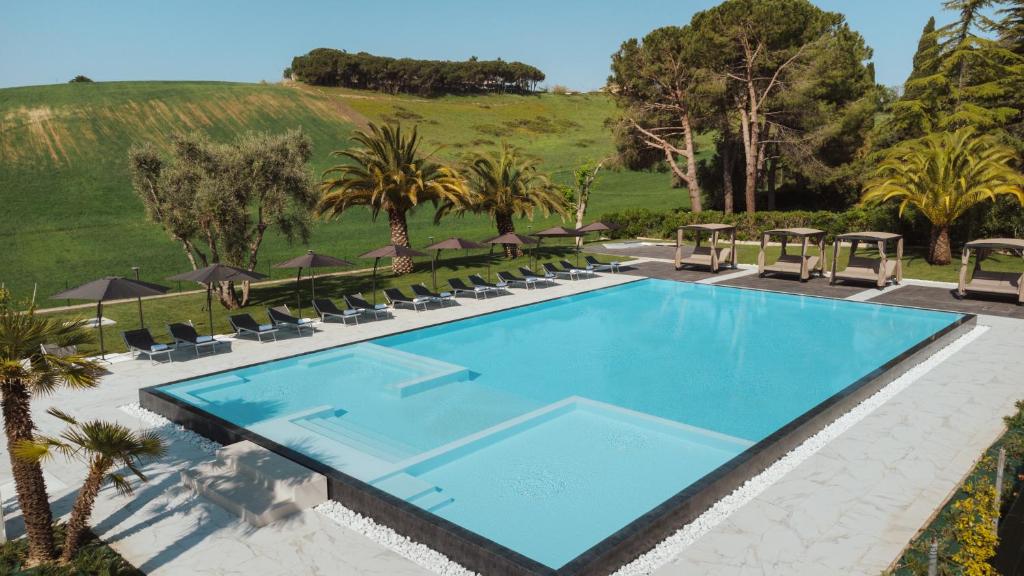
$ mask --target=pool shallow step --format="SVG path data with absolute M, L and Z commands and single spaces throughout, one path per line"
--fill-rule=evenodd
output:
M 409 500 L 409 502 L 430 512 L 433 512 L 455 501 L 440 489 L 436 489 L 432 491 Z
M 386 477 L 373 483 L 374 486 L 404 500 L 411 500 L 437 490 L 433 484 L 406 473 L 402 472 Z
M 296 423 L 321 435 L 349 446 L 357 450 L 389 462 L 397 462 L 415 455 L 419 451 L 400 442 L 395 441 L 367 428 L 354 423 L 343 417 L 328 416 L 298 419 Z

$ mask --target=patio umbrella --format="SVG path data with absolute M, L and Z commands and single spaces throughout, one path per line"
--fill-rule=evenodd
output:
M 510 244 L 519 246 L 529 244 L 538 244 L 540 240 L 512 232 L 510 232 L 485 241 L 485 243 L 491 245 L 491 254 L 493 254 L 493 246 L 499 244 L 506 245 Z M 491 278 L 490 271 L 490 257 L 488 260 L 488 282 Z
M 275 265 L 274 268 L 284 269 L 289 268 L 298 268 L 296 289 L 297 303 L 299 313 L 301 316 L 301 295 L 299 286 L 301 279 L 302 268 L 314 269 L 318 268 L 339 267 L 351 265 L 352 263 L 342 259 L 331 256 L 314 253 L 311 249 L 305 254 Z M 315 299 L 315 271 L 311 277 L 312 298 Z
M 557 226 L 532 234 L 540 239 L 537 248 L 539 248 L 542 239 L 547 237 L 554 238 L 574 237 L 575 238 L 583 236 L 584 232 L 579 231 L 575 229 L 568 229 L 561 226 Z M 577 267 L 579 264 L 579 254 L 577 249 Z
M 360 255 L 360 258 L 374 258 L 375 260 L 373 271 L 373 303 L 376 304 L 376 274 L 378 265 L 381 258 L 425 256 L 426 254 L 405 246 L 390 244 Z
M 210 334 L 213 337 L 212 297 L 212 287 L 214 283 L 233 281 L 253 281 L 266 278 L 266 275 L 218 263 L 212 265 L 173 276 L 167 279 L 182 281 L 194 281 L 205 285 L 207 292 L 207 306 L 209 318 Z
M 486 245 L 460 238 L 455 237 L 436 243 L 425 248 L 429 250 L 436 250 L 431 262 L 432 264 L 432 274 L 433 290 L 437 291 L 436 272 L 436 262 L 441 250 L 450 249 L 481 249 L 486 247 Z
M 582 240 L 582 236 L 591 232 L 600 232 L 617 230 L 619 226 L 612 223 L 607 223 L 600 221 L 596 221 L 589 224 L 578 228 L 577 231 L 582 233 L 580 240 L 577 240 L 577 264 L 578 266 L 579 249 L 581 248 Z
M 104 301 L 121 299 L 136 298 L 164 294 L 169 288 L 156 284 L 119 277 L 105 277 L 59 293 L 52 297 L 56 299 L 92 300 L 97 302 L 97 327 L 99 331 L 101 352 L 101 358 L 105 360 L 105 349 L 102 325 L 102 307 Z M 142 310 L 140 306 L 140 328 L 143 324 Z

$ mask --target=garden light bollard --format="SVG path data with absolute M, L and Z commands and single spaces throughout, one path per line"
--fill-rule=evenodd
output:
M 929 547 L 928 560 L 928 568 L 927 572 L 928 576 L 938 576 L 938 539 L 933 538 Z

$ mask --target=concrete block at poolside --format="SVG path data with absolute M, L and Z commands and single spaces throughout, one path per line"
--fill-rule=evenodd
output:
M 218 450 L 216 459 L 181 472 L 182 482 L 196 492 L 255 526 L 260 527 L 304 509 L 323 503 L 327 498 L 327 484 L 326 477 L 248 441 L 243 441 Z

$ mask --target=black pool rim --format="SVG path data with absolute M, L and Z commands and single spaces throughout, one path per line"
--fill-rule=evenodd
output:
M 325 476 L 328 481 L 328 497 L 363 515 L 370 517 L 400 534 L 437 551 L 470 570 L 483 574 L 550 576 L 604 575 L 610 573 L 648 551 L 726 496 L 842 415 L 925 359 L 972 329 L 977 323 L 977 315 L 942 311 L 959 315 L 954 321 L 820 403 L 584 552 L 560 568 L 553 569 L 504 546 L 431 513 L 305 455 L 184 402 L 164 392 L 160 388 L 197 378 L 329 350 L 380 338 L 562 299 L 556 298 L 396 332 L 339 345 L 195 376 L 140 389 L 139 394 L 140 405 L 194 432 L 224 445 L 248 440 Z M 649 280 L 640 276 L 619 286 Z M 601 287 L 573 294 L 578 295 L 605 289 Z M 868 302 L 875 305 L 905 308 L 910 307 Z M 801 297 L 838 299 L 818 296 L 791 295 Z M 745 287 L 720 286 L 741 290 Z

